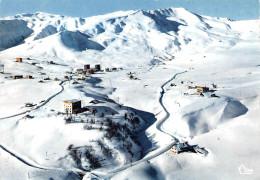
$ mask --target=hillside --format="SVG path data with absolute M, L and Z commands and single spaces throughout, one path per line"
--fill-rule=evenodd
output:
M 0 179 L 10 179 L 10 174 L 14 174 L 19 179 L 154 179 L 228 179 L 259 179 L 259 137 L 260 79 L 259 20 L 241 21 L 233 21 L 223 18 L 217 18 L 198 15 L 181 8 L 168 8 L 158 10 L 117 12 L 105 15 L 86 18 L 75 18 L 44 13 L 22 14 L 0 19 L 0 152 Z M 77 114 L 69 114 L 64 102 L 76 100 L 81 100 L 81 107 Z M 193 150 L 173 155 L 171 148 L 185 141 Z M 93 74 L 82 70 L 86 64 L 90 64 L 90 68 L 94 69 L 101 64 L 101 70 L 96 69 Z M 17 62 L 16 58 L 22 58 L 22 62 Z

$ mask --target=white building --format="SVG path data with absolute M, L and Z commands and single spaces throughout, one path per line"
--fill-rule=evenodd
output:
M 72 114 L 76 114 L 77 112 L 77 110 L 81 109 L 81 101 L 76 99 L 71 99 L 73 100 L 68 100 L 64 101 L 64 113 Z

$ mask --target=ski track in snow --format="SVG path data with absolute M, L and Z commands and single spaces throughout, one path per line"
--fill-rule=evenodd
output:
M 93 171 L 90 173 L 97 177 L 101 176 L 110 177 L 126 169 L 137 165 L 143 162 L 148 161 L 166 152 L 174 145 L 179 141 L 175 136 L 165 131 L 162 127 L 163 123 L 170 117 L 170 114 L 166 108 L 163 103 L 163 98 L 165 93 L 165 89 L 164 88 L 167 84 L 173 80 L 179 75 L 188 72 L 186 71 L 182 71 L 184 72 L 177 73 L 170 79 L 164 83 L 161 87 L 162 90 L 159 98 L 159 102 L 161 106 L 166 114 L 162 119 L 157 122 L 156 127 L 158 130 L 172 137 L 172 142 L 166 146 L 160 149 L 156 152 L 151 155 L 140 160 L 132 163 L 130 163 L 121 167 L 108 172 L 103 172 Z

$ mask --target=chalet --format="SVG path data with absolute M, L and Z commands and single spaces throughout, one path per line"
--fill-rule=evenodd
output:
M 71 99 L 73 100 L 65 100 L 64 103 L 64 113 L 71 114 L 77 114 L 81 108 L 81 101 L 76 99 Z
M 86 79 L 83 77 L 79 78 L 77 78 L 77 80 L 84 81 Z
M 98 104 L 102 102 L 100 101 L 95 99 L 95 100 L 90 101 L 89 103 L 92 104 Z
M 11 77 L 14 79 L 22 79 L 23 77 L 23 75 L 15 75 Z
M 76 70 L 78 74 L 83 74 L 84 73 L 83 69 L 78 69 Z
M 208 152 L 205 148 L 202 148 L 197 145 L 196 145 L 194 146 L 193 147 L 193 148 L 195 152 L 200 154 L 204 156 L 207 156 Z
M 94 70 L 92 69 L 88 69 L 88 74 L 94 74 Z
M 16 58 L 16 62 L 22 62 L 22 58 Z
M 187 142 L 183 142 L 185 143 L 180 143 L 176 144 L 173 146 L 172 147 L 170 150 L 172 153 L 177 154 L 184 152 L 191 151 L 193 151 L 193 148 L 190 146 L 189 146 Z
M 188 89 L 197 89 L 197 87 L 195 86 L 188 86 Z
M 34 116 L 26 115 L 21 119 L 30 119 L 34 118 Z
M 205 86 L 206 87 L 198 86 L 196 88 L 198 93 L 200 93 L 209 92 L 209 88 Z
M 32 103 L 25 103 L 25 107 L 32 107 L 36 105 Z
M 32 79 L 34 78 L 30 75 L 26 75 L 26 79 Z
M 90 70 L 90 64 L 86 64 L 85 66 L 84 64 L 84 69 L 86 72 L 89 68 Z
M 220 97 L 215 94 L 211 94 L 211 98 L 218 98 Z
M 109 72 L 109 68 L 105 68 L 105 72 Z
M 101 69 L 101 68 L 100 64 L 96 64 L 95 67 L 95 71 L 100 71 Z

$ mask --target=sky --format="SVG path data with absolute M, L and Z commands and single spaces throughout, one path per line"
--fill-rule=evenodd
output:
M 185 8 L 190 11 L 201 15 L 205 15 L 215 17 L 226 17 L 235 20 L 259 19 L 259 0 L 0 0 L 0 17 L 13 16 L 17 14 L 24 13 L 46 12 L 47 13 L 63 15 L 75 17 L 88 17 L 97 15 L 101 15 L 117 11 L 124 10 L 122 11 L 131 10 L 139 10 L 137 9 L 151 10 L 172 7 L 181 7 Z

